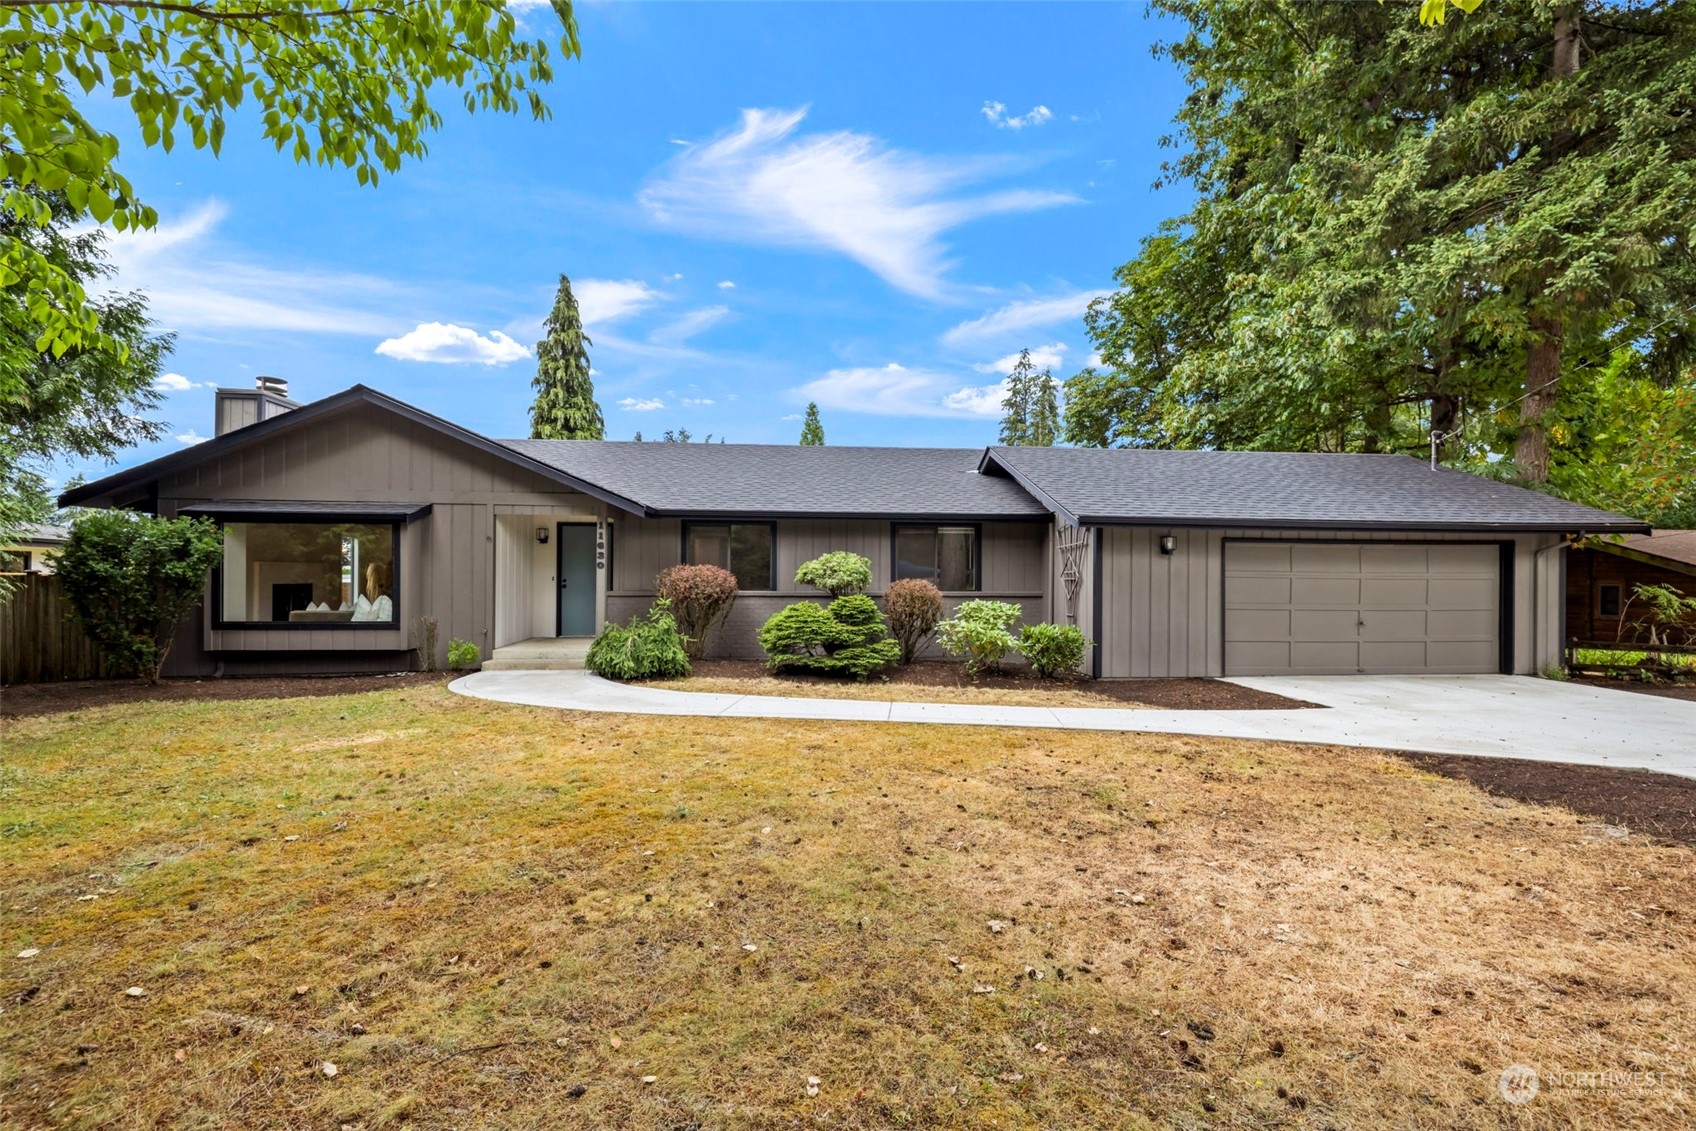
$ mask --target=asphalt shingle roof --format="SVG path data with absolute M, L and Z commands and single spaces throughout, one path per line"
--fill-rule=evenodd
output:
M 506 440 L 497 442 L 531 459 L 639 504 L 655 515 L 733 517 L 842 517 L 994 519 L 1046 518 L 1049 512 L 1010 479 L 978 473 L 982 449 L 910 448 L 547 440 Z
M 992 473 L 998 464 L 1076 520 L 1086 523 L 1137 523 L 1275 528 L 1389 528 L 1423 530 L 1643 530 L 1643 522 L 1449 469 L 1433 469 L 1421 461 L 1400 455 L 998 447 L 987 450 L 983 466 Z

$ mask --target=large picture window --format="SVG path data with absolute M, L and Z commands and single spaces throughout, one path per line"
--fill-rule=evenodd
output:
M 398 616 L 395 567 L 396 527 L 388 524 L 347 523 L 229 522 L 223 527 L 224 557 L 221 572 L 221 619 L 223 623 L 327 626 L 346 625 L 396 625 Z
M 689 564 L 712 564 L 727 569 L 735 575 L 739 589 L 746 591 L 772 590 L 776 588 L 774 569 L 774 526 L 768 523 L 739 523 L 735 524 L 689 524 L 685 529 L 685 561 Z
M 978 572 L 978 529 L 972 526 L 897 525 L 894 532 L 894 578 L 928 580 L 945 592 L 977 591 L 980 587 Z

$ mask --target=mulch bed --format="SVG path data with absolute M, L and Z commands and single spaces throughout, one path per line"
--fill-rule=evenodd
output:
M 460 673 L 434 672 L 405 672 L 392 674 L 262 678 L 168 679 L 155 686 L 132 680 L 103 680 L 13 685 L 0 689 L 0 719 L 56 714 L 116 704 L 182 700 L 237 700 L 331 696 L 443 682 Z
M 1515 759 L 1403 753 L 1398 756 L 1421 768 L 1448 777 L 1465 780 L 1492 795 L 1533 803 L 1557 805 L 1607 824 L 1624 827 L 1633 833 L 1696 847 L 1696 779 L 1644 770 L 1607 768 Z
M 1647 683 L 1642 681 L 1609 679 L 1598 677 L 1574 677 L 1571 682 L 1586 686 L 1618 690 L 1696 702 L 1696 683 Z
M 1166 709 L 1203 710 L 1274 710 L 1321 707 L 1315 704 L 1212 679 L 1201 678 L 1077 681 L 1042 680 L 1016 668 L 1002 674 L 985 674 L 973 680 L 959 663 L 924 661 L 891 671 L 869 682 L 911 686 L 975 688 L 1001 690 L 1050 690 L 1057 686 L 1075 687 L 1100 696 Z M 839 682 L 829 677 L 798 673 L 772 675 L 760 661 L 706 660 L 692 663 L 693 676 L 727 679 L 778 678 L 801 686 Z

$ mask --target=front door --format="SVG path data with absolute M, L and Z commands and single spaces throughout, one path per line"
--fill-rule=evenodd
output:
M 591 636 L 595 635 L 596 581 L 595 561 L 596 551 L 596 526 L 592 523 L 559 523 L 557 529 L 558 563 L 558 636 Z

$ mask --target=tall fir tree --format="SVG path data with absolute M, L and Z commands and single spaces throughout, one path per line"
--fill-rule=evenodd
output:
M 808 402 L 799 444 L 803 446 L 825 446 L 825 436 L 816 402 Z
M 587 347 L 593 343 L 582 328 L 578 304 L 571 290 L 569 278 L 562 273 L 552 311 L 546 322 L 546 337 L 536 345 L 537 373 L 532 383 L 537 393 L 532 409 L 532 438 L 604 440 L 604 423 L 601 409 L 595 400 Z
M 1052 446 L 1057 442 L 1061 429 L 1060 413 L 1057 382 L 1049 369 L 1045 369 L 1033 378 L 1028 435 L 1025 442 L 1029 446 Z
M 1036 375 L 1028 347 L 1022 351 L 1006 381 L 1006 392 L 1002 401 L 1003 415 L 999 436 L 1000 444 L 1007 446 L 1023 446 L 1031 444 L 1031 430 L 1036 388 Z

